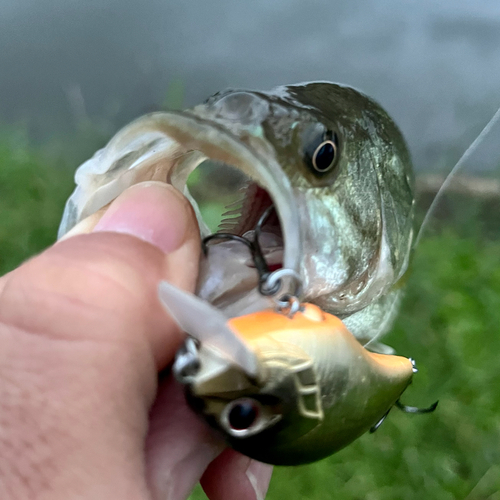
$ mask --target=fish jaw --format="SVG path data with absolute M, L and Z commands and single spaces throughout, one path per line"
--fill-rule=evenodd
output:
M 278 216 L 283 246 L 282 266 L 300 274 L 301 248 L 300 231 L 297 223 L 299 217 L 290 182 L 264 141 L 254 140 L 251 144 L 245 143 L 231 132 L 231 123 L 222 124 L 223 120 L 211 121 L 188 112 L 180 113 L 152 113 L 137 120 L 118 133 L 107 145 L 79 168 L 75 176 L 77 186 L 66 205 L 59 231 L 59 239 L 97 212 L 104 213 L 103 209 L 128 187 L 144 181 L 159 180 L 170 183 L 189 197 L 197 214 L 202 236 L 206 236 L 208 232 L 195 202 L 189 195 L 186 185 L 189 174 L 206 159 L 213 159 L 235 167 L 265 189 L 275 207 Z M 243 248 L 231 254 L 236 274 L 241 274 L 239 282 L 245 282 L 247 275 L 257 276 L 255 269 L 248 270 L 248 266 L 239 266 L 242 250 L 247 262 L 248 256 Z M 281 291 L 286 293 L 288 283 L 284 282 Z M 260 299 L 255 292 L 250 301 Z M 290 290 L 295 290 L 295 286 L 289 282 Z M 252 284 L 255 278 L 250 277 L 247 281 Z M 238 123 L 238 133 L 241 133 L 241 123 Z

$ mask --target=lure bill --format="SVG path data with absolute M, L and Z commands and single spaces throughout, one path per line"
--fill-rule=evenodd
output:
M 163 283 L 159 294 L 166 309 L 189 335 L 177 357 L 173 370 L 185 386 L 191 405 L 224 434 L 231 446 L 261 461 L 278 464 L 296 464 L 314 461 L 337 451 L 368 430 L 376 427 L 395 404 L 408 409 L 398 401 L 411 380 L 415 366 L 410 359 L 393 355 L 391 349 L 377 342 L 390 328 L 397 313 L 401 294 L 400 281 L 408 266 L 413 241 L 414 181 L 410 158 L 403 137 L 387 113 L 374 100 L 351 88 L 322 81 L 278 88 L 271 92 L 227 91 L 186 112 L 165 112 L 149 114 L 124 128 L 106 146 L 78 169 L 75 179 L 77 186 L 67 203 L 58 235 L 89 231 L 112 200 L 130 185 L 149 180 L 167 181 L 186 194 L 197 214 L 201 235 L 209 249 L 202 258 L 196 297 Z M 211 235 L 186 186 L 188 175 L 207 160 L 215 160 L 240 170 L 249 179 L 235 217 L 225 224 L 224 234 Z

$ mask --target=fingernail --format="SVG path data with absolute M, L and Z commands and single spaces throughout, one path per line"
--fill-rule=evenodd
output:
M 264 500 L 268 489 L 273 469 L 270 465 L 259 462 L 255 460 L 251 460 L 249 465 L 246 470 L 245 473 L 255 493 L 256 500 Z
M 154 245 L 166 253 L 171 253 L 180 247 L 184 242 L 191 214 L 188 203 L 181 193 L 171 186 L 161 182 L 144 182 L 131 187 L 122 193 L 111 205 L 94 228 L 94 232 L 107 231 L 128 234 Z

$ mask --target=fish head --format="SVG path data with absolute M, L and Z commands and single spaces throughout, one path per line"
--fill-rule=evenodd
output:
M 195 110 L 203 116 L 234 124 L 239 138 L 260 152 L 276 160 L 290 184 L 293 198 L 298 207 L 298 224 L 301 242 L 301 259 L 300 270 L 304 286 L 304 298 L 335 314 L 346 315 L 360 310 L 388 291 L 406 271 L 413 233 L 413 177 L 410 158 L 403 138 L 394 122 L 378 104 L 360 92 L 349 87 L 322 82 L 276 88 L 273 92 L 228 91 L 217 94 Z M 231 231 L 241 235 L 251 232 L 263 210 L 272 202 L 256 185 L 249 185 L 240 218 L 232 218 Z M 220 273 L 210 266 L 199 289 L 201 295 L 232 313 L 241 307 L 239 303 L 227 304 L 228 291 L 223 284 L 229 282 L 234 270 L 229 270 L 227 279 L 219 279 L 217 288 L 212 288 L 208 276 Z M 281 233 L 277 218 L 267 224 L 268 239 L 278 247 Z M 273 264 L 280 265 L 275 250 Z M 229 287 L 229 295 L 234 299 L 233 287 Z M 218 251 L 225 253 L 224 245 Z
M 327 82 L 316 82 L 277 88 L 270 92 L 232 90 L 216 94 L 204 103 L 184 112 L 160 112 L 141 118 L 118 133 L 105 148 L 79 168 L 76 176 L 77 188 L 68 202 L 60 231 L 61 236 L 108 204 L 128 186 L 145 180 L 161 180 L 172 184 L 189 196 L 186 186 L 188 175 L 210 158 L 240 170 L 248 179 L 234 217 L 225 221 L 224 231 L 252 239 L 255 235 L 255 225 L 265 210 L 273 203 L 277 213 L 267 220 L 260 237 L 263 254 L 271 268 L 292 270 L 301 277 L 304 299 L 340 316 L 349 315 L 366 307 L 389 290 L 405 271 L 411 246 L 413 213 L 413 182 L 408 152 L 396 125 L 379 105 L 356 89 Z M 197 294 L 226 312 L 231 317 L 259 310 L 273 303 L 258 291 L 259 278 L 247 248 L 235 241 L 221 241 L 211 245 L 201 262 Z M 209 234 L 194 200 L 190 198 L 197 212 L 202 236 Z M 297 288 L 290 282 L 280 290 L 297 293 Z
M 276 211 L 260 225 L 260 248 L 273 277 L 283 270 L 277 297 L 262 295 L 255 261 L 240 240 L 214 241 L 202 257 L 196 295 L 187 300 L 181 291 L 170 293 L 165 283 L 160 290 L 161 302 L 189 335 L 173 366 L 177 376 L 186 386 L 190 403 L 221 431 L 232 447 L 261 461 L 279 464 L 305 463 L 324 457 L 345 446 L 377 422 L 397 399 L 411 378 L 411 363 L 392 355 L 390 363 L 367 351 L 339 320 L 309 327 L 270 328 L 267 314 L 282 321 L 287 316 L 274 311 L 274 299 L 288 292 L 342 318 L 364 310 L 391 289 L 407 267 L 411 244 L 413 216 L 413 182 L 410 159 L 400 132 L 384 110 L 370 98 L 352 88 L 325 82 L 280 87 L 270 92 L 232 90 L 217 94 L 204 103 L 184 112 L 158 112 L 140 118 L 123 129 L 101 150 L 79 168 L 75 176 L 77 187 L 67 203 L 59 235 L 88 231 L 113 200 L 130 185 L 152 180 L 170 183 L 190 199 L 197 215 L 202 237 L 211 234 L 186 186 L 189 175 L 210 159 L 238 169 L 248 179 L 232 221 L 225 221 L 224 230 L 249 242 L 257 238 L 257 223 L 272 204 Z M 250 317 L 259 328 L 251 335 L 239 321 Z M 373 317 L 364 320 L 364 332 L 374 327 Z

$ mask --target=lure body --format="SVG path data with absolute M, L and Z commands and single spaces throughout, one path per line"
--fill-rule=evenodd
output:
M 405 357 L 372 353 L 362 347 L 340 319 L 311 304 L 304 304 L 292 316 L 270 309 L 227 320 L 210 311 L 210 306 L 196 303 L 199 299 L 163 283 L 160 295 L 168 311 L 191 336 L 174 364 L 174 372 L 179 380 L 185 384 L 189 403 L 206 418 L 209 423 L 220 430 L 233 448 L 260 461 L 282 465 L 296 465 L 321 459 L 341 449 L 379 422 L 399 398 L 410 382 L 413 374 L 413 362 Z M 226 323 L 215 326 L 224 342 L 205 337 L 207 317 Z M 193 304 L 204 308 L 203 322 L 196 324 L 186 316 L 199 313 L 193 310 Z M 233 340 L 238 343 L 238 356 L 230 345 Z M 246 359 L 241 356 L 245 351 Z

